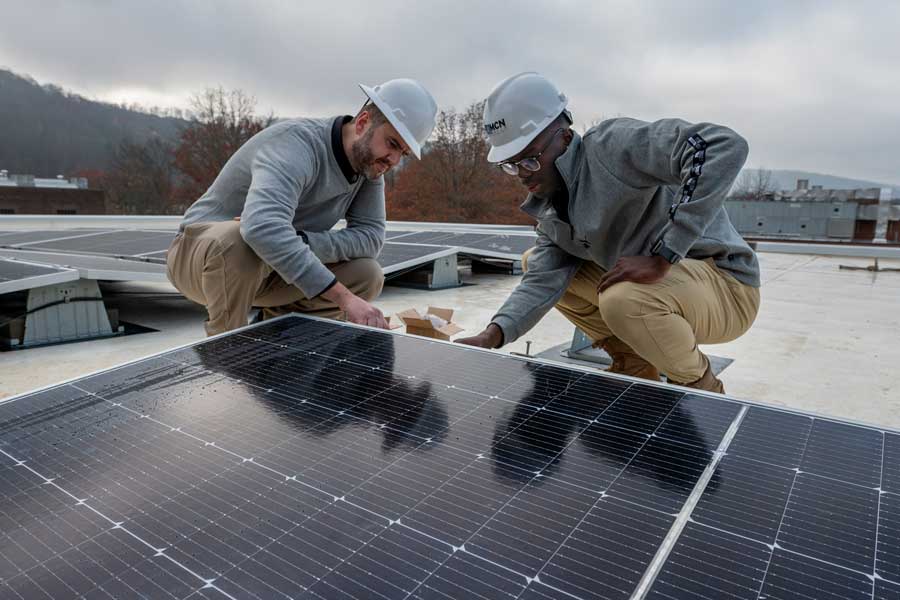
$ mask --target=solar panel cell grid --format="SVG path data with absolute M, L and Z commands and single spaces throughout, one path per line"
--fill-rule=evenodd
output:
M 6 542 L 0 542 L 0 584 L 8 594 L 171 597 L 440 598 L 630 598 L 694 492 L 704 492 L 650 588 L 650 598 L 833 598 L 871 597 L 877 569 L 876 597 L 889 597 L 900 572 L 898 496 L 859 484 L 873 479 L 875 430 L 755 408 L 749 411 L 708 483 L 701 479 L 742 410 L 738 403 L 433 342 L 292 316 L 0 404 L 0 496 Z M 829 443 L 855 451 L 828 471 Z M 892 438 L 884 440 L 885 456 L 897 448 Z
M 669 557 L 663 570 L 657 578 L 647 597 L 651 600 L 676 599 L 696 599 L 727 598 L 737 600 L 757 600 L 771 552 L 765 545 L 694 523 L 689 523 L 679 538 Z
M 796 473 L 792 470 L 736 456 L 729 455 L 724 458 L 717 468 L 708 486 L 692 514 L 692 519 L 700 523 L 768 544 L 773 544 L 779 529 Z
M 900 435 L 897 434 L 887 433 L 884 439 L 884 455 L 882 463 L 883 472 L 881 488 L 885 491 L 897 494 L 900 494 Z

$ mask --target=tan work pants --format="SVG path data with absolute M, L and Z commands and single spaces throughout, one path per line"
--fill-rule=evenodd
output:
M 270 266 L 260 259 L 241 237 L 237 220 L 188 225 L 173 241 L 167 254 L 167 275 L 170 281 L 185 297 L 206 307 L 209 315 L 205 325 L 207 334 L 213 335 L 247 325 L 248 314 L 252 307 L 262 307 L 266 318 L 294 312 L 301 312 L 327 318 L 343 318 L 343 314 L 335 304 L 321 297 L 309 299 L 295 286 L 284 281 Z M 382 290 L 384 279 L 380 266 L 375 259 L 362 258 L 340 263 L 326 265 L 350 291 L 368 301 L 377 297 Z
M 742 283 L 716 267 L 712 259 L 703 260 L 685 259 L 671 267 L 664 279 L 654 284 L 618 283 L 599 294 L 597 290 L 604 268 L 586 260 L 555 307 L 590 338 L 599 343 L 614 335 L 675 383 L 690 383 L 702 378 L 708 366 L 708 359 L 698 350 L 698 344 L 724 343 L 736 339 L 749 329 L 756 317 L 760 302 L 760 290 Z M 523 269 L 527 269 L 528 251 L 522 256 Z

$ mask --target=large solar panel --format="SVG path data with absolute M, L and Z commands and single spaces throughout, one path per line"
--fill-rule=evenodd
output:
M 444 246 L 407 245 L 385 242 L 377 259 L 385 274 L 388 275 L 433 262 L 433 261 L 456 253 L 456 249 Z
M 0 594 L 27 598 L 72 596 L 380 598 L 706 598 L 789 599 L 897 598 L 900 574 L 900 434 L 732 401 L 433 341 L 292 315 L 0 404 L 0 490 L 5 539 L 0 544 Z
M 79 279 L 79 275 L 77 271 L 63 268 L 37 264 L 0 257 L 0 294 L 4 294 L 27 289 L 71 281 Z

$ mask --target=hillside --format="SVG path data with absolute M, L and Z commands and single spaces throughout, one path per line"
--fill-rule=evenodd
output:
M 3 132 L 0 147 L 0 168 L 10 172 L 49 177 L 61 174 L 69 176 L 78 171 L 107 169 L 115 150 L 123 139 L 141 142 L 155 135 L 168 139 L 175 139 L 181 126 L 186 122 L 180 119 L 158 116 L 84 98 L 52 85 L 41 85 L 32 79 L 0 68 L 0 132 Z

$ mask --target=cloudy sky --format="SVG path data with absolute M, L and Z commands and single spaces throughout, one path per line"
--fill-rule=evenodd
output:
M 242 89 L 258 98 L 260 112 L 274 111 L 278 116 L 320 116 L 354 111 L 363 100 L 357 82 L 372 84 L 394 77 L 415 77 L 427 85 L 442 106 L 462 107 L 485 96 L 497 81 L 522 70 L 538 70 L 552 79 L 569 95 L 576 122 L 583 125 L 602 117 L 626 115 L 650 120 L 670 116 L 727 123 L 751 141 L 750 166 L 806 170 L 900 184 L 900 3 L 887 1 L 639 1 L 560 0 L 556 2 L 443 0 L 374 2 L 226 1 L 18 1 L 0 0 L 0 66 L 96 99 L 186 108 L 190 94 L 210 85 Z

